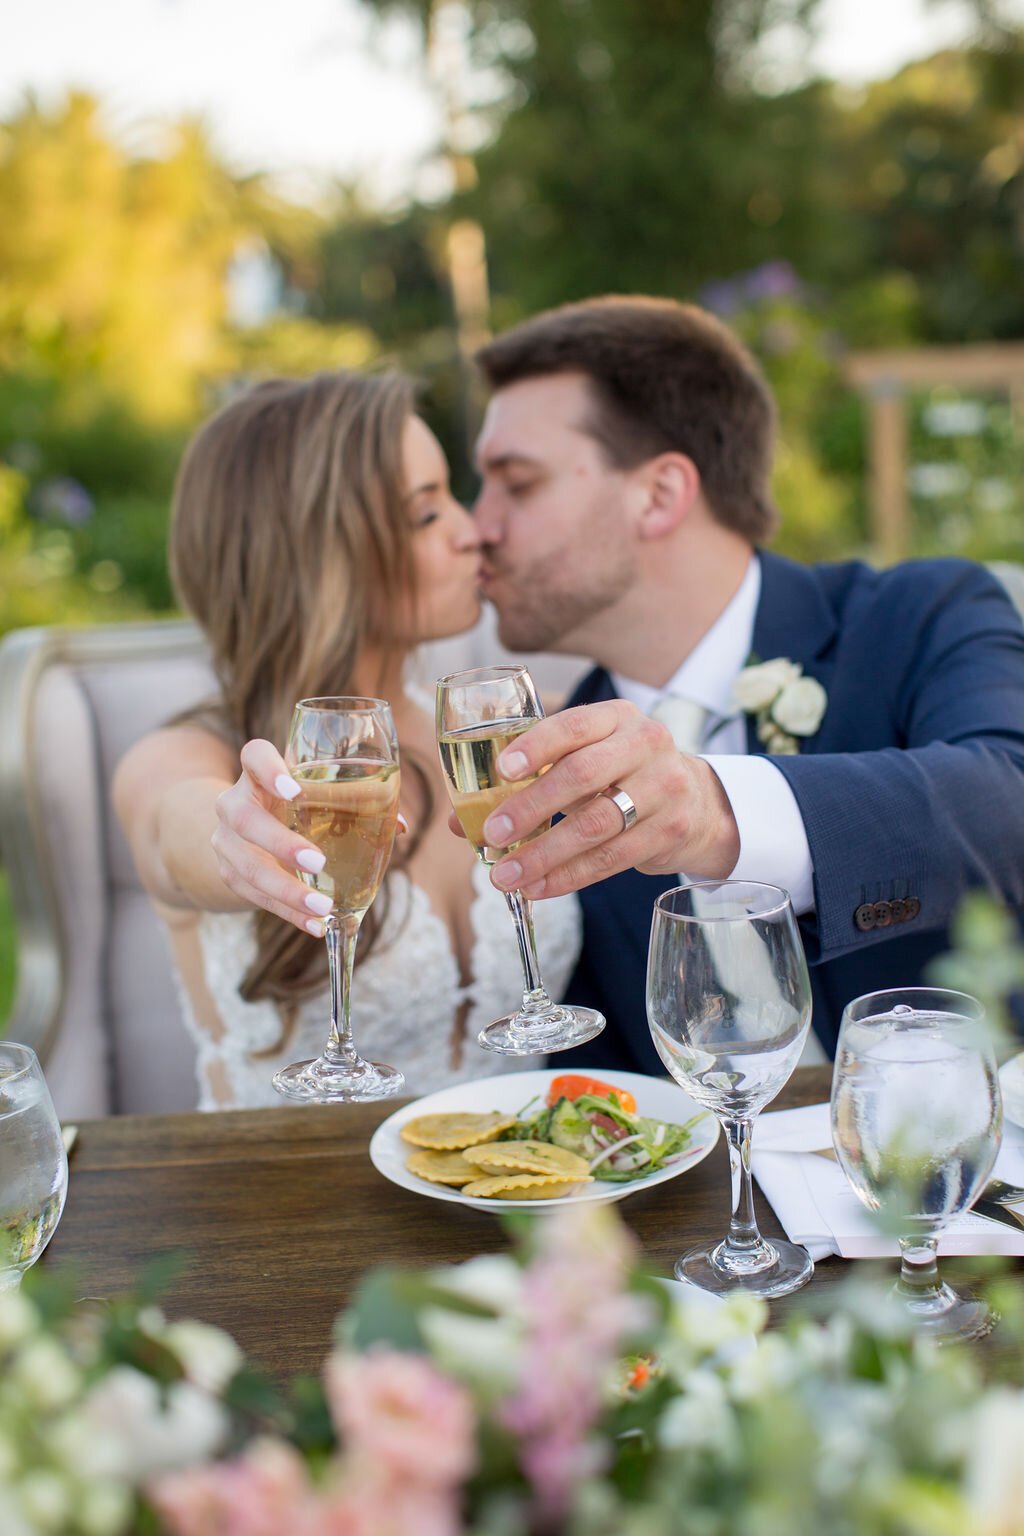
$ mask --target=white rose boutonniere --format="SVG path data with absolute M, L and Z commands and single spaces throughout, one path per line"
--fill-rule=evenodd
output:
M 786 658 L 778 658 L 770 661 L 754 663 L 745 667 L 733 685 L 733 698 L 742 711 L 756 715 L 758 739 L 772 755 L 794 755 L 799 749 L 797 738 L 811 736 L 819 729 L 827 704 L 827 696 L 823 687 L 815 679 L 803 676 L 801 665 Z

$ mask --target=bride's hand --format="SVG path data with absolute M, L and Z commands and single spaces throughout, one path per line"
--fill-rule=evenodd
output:
M 309 888 L 299 879 L 298 870 L 313 875 L 322 871 L 326 858 L 316 846 L 287 828 L 274 808 L 295 798 L 301 791 L 277 749 L 268 741 L 256 739 L 246 743 L 241 752 L 242 771 L 237 781 L 216 799 L 217 825 L 211 838 L 220 876 L 229 889 L 248 903 L 271 912 L 316 937 L 323 937 L 323 919 L 331 910 L 330 898 Z M 405 818 L 399 813 L 399 834 L 407 830 Z
M 236 783 L 219 795 L 216 802 L 217 825 L 211 839 L 221 878 L 231 891 L 249 903 L 277 915 L 300 930 L 322 938 L 324 917 L 332 910 L 329 897 L 309 889 L 299 878 L 298 870 L 314 875 L 324 868 L 324 853 L 285 826 L 274 809 L 301 793 L 278 750 L 268 741 L 257 739 L 246 743 L 241 752 L 242 771 Z

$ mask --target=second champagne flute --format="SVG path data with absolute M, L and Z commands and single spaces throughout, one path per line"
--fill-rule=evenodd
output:
M 436 723 L 441 762 L 455 812 L 471 845 L 484 863 L 492 866 L 508 849 L 486 846 L 483 836 L 483 823 L 503 801 L 527 785 L 531 780 L 506 781 L 500 775 L 496 760 L 512 740 L 544 716 L 529 669 L 519 664 L 462 671 L 439 679 L 437 684 Z M 599 1034 L 606 1024 L 602 1013 L 589 1008 L 556 1004 L 544 988 L 536 947 L 531 903 L 515 890 L 504 895 L 514 921 L 524 978 L 522 1009 L 489 1024 L 478 1036 L 479 1045 L 502 1054 L 519 1055 L 545 1054 L 579 1045 Z
M 396 829 L 400 784 L 397 738 L 389 704 L 384 701 L 365 697 L 328 697 L 303 700 L 295 706 L 285 756 L 290 774 L 302 786 L 300 796 L 282 806 L 282 815 L 292 829 L 311 841 L 325 856 L 324 868 L 317 874 L 302 874 L 304 882 L 331 900 L 334 906 L 324 921 L 330 973 L 331 1022 L 327 1043 L 319 1058 L 283 1067 L 273 1078 L 274 1087 L 286 1097 L 304 1102 L 359 1102 L 392 1096 L 404 1088 L 404 1076 L 395 1068 L 363 1058 L 354 1047 L 350 1018 L 350 997 L 355 951 L 360 925 L 379 888 L 391 856 Z

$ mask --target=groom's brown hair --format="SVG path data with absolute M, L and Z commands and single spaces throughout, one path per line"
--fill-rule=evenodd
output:
M 606 296 L 558 307 L 526 321 L 481 347 L 475 357 L 492 391 L 532 377 L 575 372 L 588 376 L 594 407 L 584 427 L 602 447 L 611 466 L 626 470 L 664 452 L 679 452 L 690 458 L 698 470 L 706 500 L 716 520 L 759 545 L 769 540 L 780 519 L 770 491 L 776 422 L 775 404 L 757 362 L 733 333 L 712 315 L 694 305 L 644 296 Z

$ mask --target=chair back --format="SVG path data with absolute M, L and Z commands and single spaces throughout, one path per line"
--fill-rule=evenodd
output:
M 18 984 L 7 1036 L 32 1045 L 41 1057 L 59 1113 L 66 1117 L 191 1109 L 197 1097 L 193 1048 L 182 1023 L 168 940 L 134 869 L 131 854 L 110 807 L 110 783 L 117 761 L 137 738 L 216 690 L 204 643 L 193 623 L 177 621 L 103 626 L 83 629 L 38 628 L 11 632 L 0 644 L 0 858 L 9 881 L 18 939 Z

